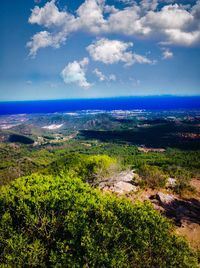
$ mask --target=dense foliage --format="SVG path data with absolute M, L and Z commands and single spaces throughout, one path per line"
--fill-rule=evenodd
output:
M 57 146 L 34 147 L 15 144 L 0 144 L 0 184 L 5 184 L 14 179 L 25 175 L 29 175 L 34 172 L 43 170 L 48 166 L 56 166 L 55 162 L 65 162 L 61 159 L 68 158 L 69 153 L 77 153 L 85 155 L 107 155 L 116 158 L 122 167 L 123 168 L 129 167 L 138 170 L 142 169 L 144 165 L 148 165 L 152 167 L 157 167 L 164 172 L 166 176 L 176 178 L 182 183 L 182 178 L 184 178 L 184 184 L 188 185 L 191 178 L 196 178 L 200 176 L 200 151 L 183 151 L 175 149 L 167 149 L 164 153 L 154 152 L 149 152 L 147 153 L 141 152 L 134 146 L 126 144 L 108 143 L 93 142 L 91 141 L 87 142 L 78 140 L 71 140 L 65 144 Z
M 187 150 L 199 150 L 200 146 L 199 139 L 195 139 L 181 138 L 179 134 L 182 133 L 199 133 L 198 127 L 197 125 L 183 124 L 177 124 L 176 122 L 172 122 L 168 121 L 160 123 L 158 122 L 154 123 L 151 121 L 144 122 L 140 125 L 136 125 L 132 122 L 130 129 L 125 121 L 123 124 L 123 128 L 119 129 L 115 128 L 107 129 L 103 128 L 103 130 L 93 129 L 81 130 L 80 135 L 82 138 L 91 140 L 94 139 L 99 140 L 105 142 L 113 142 L 129 143 L 133 145 L 141 145 L 143 144 L 148 147 L 152 147 L 156 148 L 161 147 L 168 148 L 166 147 L 177 148 Z M 148 122 L 149 124 L 145 124 Z
M 140 186 L 152 188 L 160 188 L 165 187 L 166 183 L 166 176 L 158 167 L 154 166 L 145 165 L 141 167 L 139 171 L 139 175 L 141 179 L 140 182 Z
M 137 267 L 157 267 L 161 268 L 180 267 L 197 267 L 196 257 L 185 242 L 173 234 L 171 224 L 152 208 L 150 204 L 132 204 L 127 200 L 115 197 L 109 194 L 103 194 L 76 178 L 68 176 L 32 175 L 32 176 L 19 178 L 9 185 L 1 188 L 0 197 L 0 259 L 1 267 Z
M 101 180 L 106 177 L 107 177 L 116 170 L 118 169 L 118 165 L 116 159 L 108 156 L 106 155 L 86 155 L 74 153 L 69 153 L 64 157 L 54 162 L 45 169 L 42 173 L 45 174 L 51 174 L 58 175 L 67 174 L 81 178 L 84 182 L 94 183 L 101 179 Z

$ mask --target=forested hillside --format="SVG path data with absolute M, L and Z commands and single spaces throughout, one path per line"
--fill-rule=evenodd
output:
M 0 267 L 95 267 L 174 268 L 198 267 L 200 247 L 200 180 L 199 119 L 196 112 L 190 116 L 185 112 L 169 113 L 143 112 L 135 115 L 135 111 L 127 112 L 94 113 L 85 111 L 80 113 L 64 114 L 32 115 L 10 116 L 0 118 L 0 192 Z

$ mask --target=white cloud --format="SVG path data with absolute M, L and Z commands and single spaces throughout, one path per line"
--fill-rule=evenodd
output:
M 133 63 L 146 64 L 155 64 L 156 62 L 156 60 L 151 60 L 148 58 L 142 55 L 141 55 L 134 53 L 132 55 Z
M 71 19 L 73 19 L 73 16 L 69 14 L 65 11 L 63 12 L 59 11 L 56 5 L 55 4 L 55 0 L 50 1 L 52 2 L 47 2 L 44 7 L 41 7 L 41 8 L 37 6 L 32 10 L 32 13 L 29 19 L 29 23 L 41 25 L 46 27 L 49 28 L 53 26 L 55 27 L 65 25 L 67 20 L 68 21 Z
M 191 14 L 186 10 L 185 10 L 180 6 L 177 4 L 173 4 L 175 5 L 170 5 L 164 6 L 161 10 L 156 12 L 154 11 L 149 11 L 145 17 L 144 18 L 144 25 L 146 25 L 150 26 L 152 30 L 156 30 L 156 29 L 160 30 L 169 29 L 183 29 L 190 23 L 191 23 L 193 18 Z
M 190 46 L 194 45 L 199 44 L 200 40 L 200 29 L 199 31 L 187 32 L 182 31 L 179 29 L 168 29 L 164 31 L 167 36 L 168 37 L 166 41 L 160 43 L 163 44 L 171 44 L 183 46 Z
M 31 16 L 30 16 L 28 21 L 32 24 L 36 24 L 43 25 L 48 27 L 48 26 L 52 24 L 48 21 L 51 20 L 51 16 L 54 17 L 54 14 L 55 12 L 58 13 L 56 6 L 55 5 L 55 1 L 50 1 L 52 2 L 47 2 L 45 6 L 40 8 L 39 6 L 35 6 L 32 10 Z M 58 18 L 58 14 L 57 15 L 56 17 Z
M 109 33 L 121 33 L 127 35 L 141 35 L 143 36 L 148 35 L 151 29 L 147 25 L 143 25 L 140 15 L 141 9 L 137 6 L 133 5 L 135 6 L 132 6 L 114 13 L 109 15 L 106 26 L 107 26 L 106 31 Z
M 65 42 L 66 39 L 62 32 L 60 32 L 56 34 L 53 35 L 47 31 L 42 31 L 37 33 L 36 33 L 27 44 L 27 47 L 30 49 L 29 54 L 30 56 L 34 58 L 36 56 L 37 52 L 40 48 L 44 48 L 50 46 L 54 48 L 59 48 L 61 44 Z
M 111 74 L 107 76 L 102 73 L 98 68 L 95 68 L 93 72 L 97 77 L 98 77 L 99 81 L 114 81 L 116 80 L 116 76 L 113 74 Z
M 96 70 L 95 68 L 93 72 L 99 79 L 99 81 L 105 81 L 107 78 L 103 73 L 96 68 Z
M 200 1 L 197 1 L 193 7 L 184 6 L 180 4 L 167 4 L 165 3 L 163 7 L 159 9 L 156 9 L 157 5 L 157 1 L 141 0 L 139 6 L 135 3 L 131 6 L 110 15 L 107 21 L 108 32 L 115 32 L 136 37 L 141 36 L 150 39 L 156 36 L 160 42 L 174 45 L 185 46 L 190 46 L 195 45 L 200 43 Z
M 81 28 L 88 30 L 88 31 L 96 34 L 104 30 L 104 29 L 106 22 L 104 19 L 103 15 L 104 1 L 92 0 L 87 0 L 78 8 L 77 13 L 78 17 L 76 22 L 80 25 L 80 29 Z
M 52 0 L 41 7 L 36 6 L 33 10 L 29 19 L 29 23 L 33 24 L 37 24 L 47 29 L 35 34 L 31 39 L 28 46 L 32 55 L 36 54 L 39 49 L 49 46 L 58 47 L 65 42 L 70 33 L 83 30 L 95 35 L 99 35 L 113 33 L 117 33 L 134 37 L 135 38 L 141 37 L 149 39 L 156 37 L 156 40 L 162 43 L 183 46 L 192 46 L 200 43 L 200 2 L 199 0 L 194 4 L 189 6 L 173 3 L 173 1 L 155 0 L 143 0 L 138 2 L 130 0 L 121 0 L 129 5 L 119 9 L 112 5 L 105 4 L 105 0 L 85 0 L 73 14 L 70 13 L 65 10 L 59 10 L 56 4 L 56 0 Z M 159 2 L 163 4 L 158 6 Z
M 194 7 L 188 11 L 188 8 L 181 5 L 175 4 L 165 5 L 160 11 L 155 12 L 151 11 L 147 13 L 143 20 L 143 25 L 148 25 L 151 29 L 151 33 L 155 35 L 156 33 L 160 38 L 162 44 L 168 44 L 182 46 L 190 46 L 198 44 L 200 41 L 200 20 L 196 20 L 194 14 Z
M 87 49 L 89 53 L 93 60 L 102 62 L 106 64 L 111 64 L 120 62 L 124 62 L 126 66 L 129 66 L 135 63 L 141 63 L 139 64 L 146 63 L 151 63 L 153 62 L 144 56 L 137 54 L 133 53 L 129 50 L 133 45 L 133 43 L 129 42 L 124 42 L 117 40 L 111 40 L 104 38 L 102 38 L 87 47 Z
M 191 12 L 195 20 L 199 21 L 200 17 L 200 0 L 198 0 L 194 6 L 192 8 Z
M 52 38 L 49 32 L 45 31 L 41 31 L 34 35 L 28 43 L 27 42 L 27 47 L 31 49 L 30 50 L 29 55 L 34 56 L 36 55 L 38 49 L 40 48 L 44 48 L 52 44 Z
M 44 7 L 40 7 L 36 6 L 32 11 L 31 15 L 29 19 L 29 23 L 33 24 L 37 24 L 41 26 L 45 27 L 50 31 L 42 31 L 34 35 L 31 39 L 27 44 L 27 47 L 29 47 L 30 51 L 29 55 L 34 57 L 37 53 L 40 48 L 44 48 L 50 46 L 55 48 L 59 48 L 61 44 L 65 43 L 67 37 L 70 33 L 78 30 L 79 26 L 74 16 L 65 11 L 59 11 L 55 3 L 55 0 L 50 1 L 52 2 L 47 2 Z
M 164 59 L 169 59 L 173 58 L 173 52 L 171 51 L 167 48 L 163 48 L 162 57 Z
M 88 58 L 83 58 L 80 62 L 76 61 L 68 63 L 62 71 L 61 74 L 61 76 L 66 84 L 74 83 L 81 87 L 85 88 L 86 89 L 90 88 L 93 85 L 89 83 L 86 78 L 86 68 L 89 62 Z
M 103 38 L 88 46 L 87 49 L 91 57 L 96 61 L 100 61 L 106 64 L 111 64 L 116 63 L 120 61 L 130 64 L 132 63 L 132 53 L 127 51 L 127 49 L 128 49 L 134 45 L 131 43 L 126 43 L 121 41 L 115 40 L 111 40 L 104 38 Z

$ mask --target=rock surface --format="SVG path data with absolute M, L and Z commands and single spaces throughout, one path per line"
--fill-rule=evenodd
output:
M 121 194 L 130 192 L 134 191 L 135 192 L 137 191 L 137 187 L 129 183 L 122 181 L 120 181 L 116 183 L 112 186 L 111 186 L 109 190 L 112 190 L 110 191 L 115 192 Z
M 165 194 L 161 192 L 158 192 L 156 195 L 156 199 L 162 204 L 168 204 L 174 201 L 175 199 L 175 197 L 173 195 Z
M 103 190 L 107 190 L 121 194 L 128 193 L 134 191 L 134 192 L 138 190 L 138 187 L 137 187 L 132 184 L 133 180 L 134 177 L 138 175 L 136 174 L 135 174 L 133 170 L 125 170 L 127 171 L 122 171 L 114 176 L 105 179 L 98 184 L 99 188 Z

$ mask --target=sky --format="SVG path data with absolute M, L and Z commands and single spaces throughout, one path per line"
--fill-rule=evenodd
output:
M 0 101 L 19 100 L 33 100 L 83 98 L 94 98 L 128 96 L 168 95 L 200 95 L 200 0 L 140 0 L 83 0 L 2 0 L 0 7 L 1 40 L 0 45 Z

